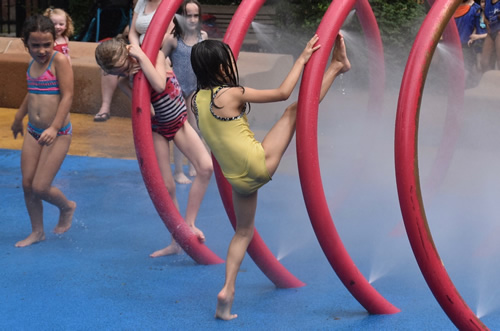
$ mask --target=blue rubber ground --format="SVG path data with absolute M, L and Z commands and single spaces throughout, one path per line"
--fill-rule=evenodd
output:
M 57 209 L 45 203 L 46 241 L 24 248 L 15 248 L 14 243 L 28 235 L 30 227 L 22 192 L 19 165 L 20 151 L 0 149 L 0 292 L 1 330 L 305 330 L 455 330 L 454 326 L 443 312 L 428 289 L 417 267 L 405 235 L 389 235 L 400 217 L 399 209 L 383 207 L 394 203 L 395 192 L 370 195 L 370 210 L 353 209 L 347 198 L 344 208 L 339 208 L 336 214 L 340 220 L 350 220 L 337 225 L 346 246 L 359 268 L 367 278 L 376 269 L 389 265 L 387 274 L 373 283 L 376 289 L 402 311 L 396 315 L 370 316 L 342 285 L 327 262 L 314 237 L 301 196 L 298 178 L 294 174 L 278 173 L 272 182 L 260 191 L 257 219 L 257 227 L 270 249 L 278 255 L 283 251 L 290 251 L 282 260 L 283 265 L 308 285 L 297 289 L 276 289 L 247 255 L 238 278 L 236 299 L 232 310 L 240 316 L 229 323 L 213 319 L 216 296 L 222 285 L 225 265 L 200 266 L 194 263 L 186 254 L 154 259 L 148 257 L 149 253 L 168 244 L 171 238 L 153 206 L 142 181 L 137 161 L 73 156 L 68 156 L 54 183 L 78 204 L 72 228 L 61 236 L 51 232 L 57 221 Z M 213 178 L 196 223 L 207 237 L 207 245 L 218 255 L 224 258 L 233 231 L 226 216 Z M 469 283 L 472 271 L 460 269 L 459 265 L 451 262 L 452 276 L 465 299 L 473 305 L 478 292 Z M 500 315 L 497 310 L 485 316 L 482 321 L 493 330 L 500 327 Z M 383 215 L 389 219 L 373 232 L 371 215 Z M 184 209 L 189 186 L 178 186 L 179 201 Z M 379 254 L 375 242 L 384 242 L 389 253 Z M 356 235 L 360 227 L 368 230 Z M 366 239 L 371 236 L 378 237 L 377 241 Z

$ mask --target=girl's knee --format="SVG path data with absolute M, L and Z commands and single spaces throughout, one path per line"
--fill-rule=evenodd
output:
M 207 162 L 202 163 L 199 167 L 199 169 L 196 169 L 197 173 L 197 176 L 199 176 L 207 180 L 209 180 L 213 172 L 213 165 L 211 161 L 210 160 Z
M 22 184 L 23 190 L 25 194 L 31 194 L 33 193 L 32 182 L 33 181 L 23 180 Z
M 31 193 L 39 197 L 45 197 L 49 194 L 50 188 L 50 186 L 43 185 L 34 183 L 34 184 L 31 185 Z
M 248 240 L 252 240 L 254 233 L 254 228 L 253 226 L 251 227 L 237 227 L 235 231 L 235 234 L 241 237 L 247 238 Z
M 293 103 L 286 108 L 286 111 L 289 112 L 296 112 L 297 110 L 297 102 L 295 102 Z

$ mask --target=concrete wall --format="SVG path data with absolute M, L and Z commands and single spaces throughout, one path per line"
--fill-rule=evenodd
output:
M 97 43 L 77 42 L 70 42 L 70 46 L 74 76 L 74 83 L 75 91 L 72 112 L 80 113 L 93 114 L 97 112 L 101 104 L 100 79 L 100 70 L 95 61 L 94 53 Z M 27 92 L 26 79 L 26 72 L 30 59 L 30 57 L 22 42 L 19 38 L 0 38 L 0 77 L 3 77 L 5 83 L 0 90 L 0 107 L 13 108 L 18 108 Z M 117 116 L 129 116 L 131 104 L 127 97 L 117 90 L 113 98 L 112 109 L 112 115 Z
M 101 104 L 100 68 L 96 64 L 94 54 L 97 43 L 83 42 L 70 42 L 70 49 L 74 76 L 75 92 L 72 110 L 75 113 L 96 114 Z M 26 71 L 30 60 L 30 56 L 19 38 L 0 38 L 0 75 L 4 82 L 0 92 L 0 107 L 11 108 L 18 108 L 27 92 L 26 79 Z M 291 55 L 241 52 L 238 62 L 241 84 L 257 88 L 274 88 L 279 86 L 294 63 Z M 131 101 L 117 89 L 114 94 L 112 106 L 112 116 L 121 116 L 126 117 L 130 116 Z

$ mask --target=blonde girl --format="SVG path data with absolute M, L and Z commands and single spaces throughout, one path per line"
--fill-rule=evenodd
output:
M 76 208 L 76 203 L 70 200 L 56 187 L 52 183 L 70 147 L 72 129 L 69 113 L 73 96 L 73 74 L 71 66 L 64 55 L 53 49 L 56 34 L 54 25 L 50 19 L 41 15 L 28 17 L 23 26 L 23 41 L 33 59 L 30 63 L 27 72 L 28 92 L 15 116 L 14 121 L 11 127 L 15 139 L 18 134 L 24 135 L 22 119 L 28 114 L 27 134 L 24 138 L 21 154 L 21 161 L 22 183 L 25 201 L 31 223 L 32 231 L 28 237 L 16 243 L 17 248 L 27 246 L 45 239 L 43 220 L 43 201 L 49 202 L 59 208 L 60 214 L 58 223 L 53 231 L 58 234 L 62 234 L 71 228 L 73 214 Z
M 48 8 L 43 15 L 50 18 L 54 25 L 56 33 L 56 37 L 54 43 L 54 50 L 61 52 L 63 54 L 70 60 L 69 39 L 74 33 L 74 28 L 73 21 L 69 15 L 62 9 L 58 8 Z

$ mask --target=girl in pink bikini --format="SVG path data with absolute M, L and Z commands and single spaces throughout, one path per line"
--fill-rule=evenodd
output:
M 53 23 L 55 28 L 56 36 L 54 43 L 54 50 L 58 51 L 65 55 L 70 61 L 69 42 L 69 38 L 73 35 L 74 31 L 74 27 L 73 22 L 71 18 L 63 9 L 57 8 L 49 8 L 45 11 L 44 16 L 49 17 Z
M 23 247 L 45 240 L 43 220 L 43 200 L 59 208 L 60 214 L 58 223 L 54 229 L 54 233 L 61 234 L 67 231 L 71 227 L 73 215 L 76 208 L 76 203 L 70 200 L 56 187 L 52 183 L 69 149 L 72 130 L 69 113 L 73 97 L 73 72 L 70 64 L 64 55 L 53 49 L 56 36 L 54 25 L 50 19 L 41 15 L 36 15 L 28 17 L 23 26 L 23 41 L 33 59 L 30 63 L 27 72 L 28 92 L 15 116 L 11 129 L 15 139 L 19 133 L 23 136 L 23 118 L 28 114 L 27 134 L 24 138 L 21 154 L 21 163 L 22 183 L 25 201 L 31 223 L 32 232 L 28 237 L 16 243 L 15 247 Z

